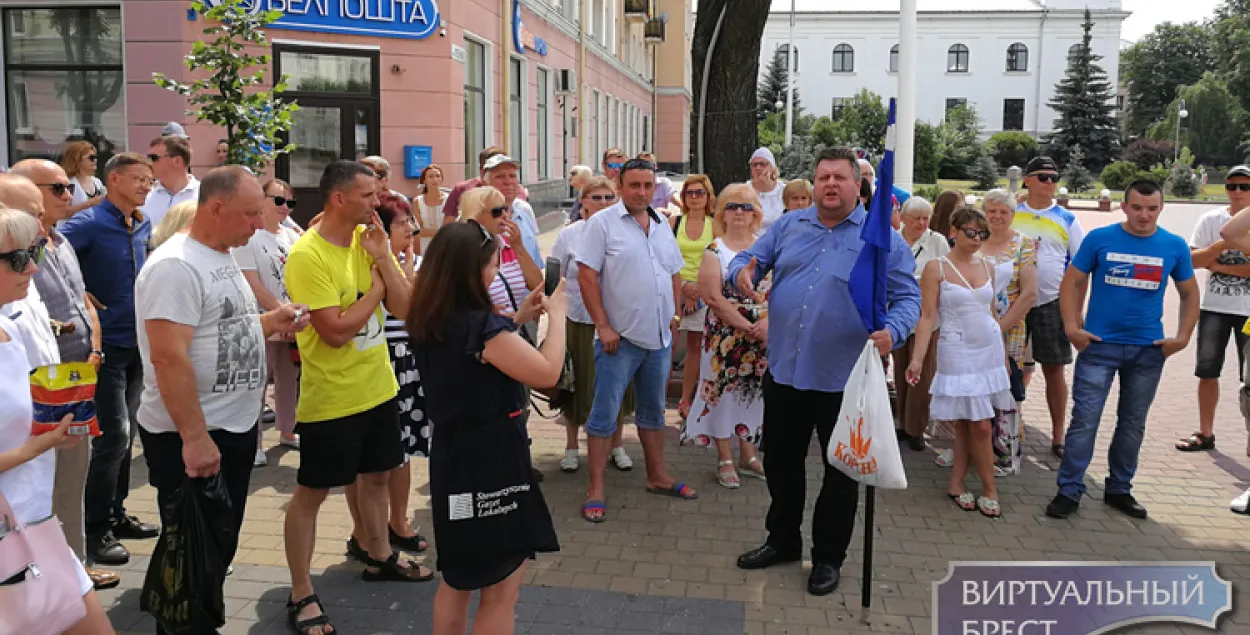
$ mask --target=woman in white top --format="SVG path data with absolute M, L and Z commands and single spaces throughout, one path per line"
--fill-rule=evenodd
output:
M 442 168 L 434 163 L 424 169 L 421 174 L 420 182 L 424 189 L 424 193 L 414 198 L 418 208 L 417 220 L 420 228 L 419 253 L 425 253 L 429 243 L 444 221 L 443 211 L 447 198 L 440 189 L 444 179 Z
M 573 366 L 574 392 L 561 406 L 561 422 L 566 426 L 566 451 L 559 464 L 562 472 L 575 472 L 579 467 L 579 445 L 578 432 L 589 415 L 592 403 L 595 374 L 594 355 L 595 326 L 584 305 L 580 291 L 576 251 L 580 237 L 586 226 L 585 222 L 574 222 L 561 230 L 550 254 L 561 262 L 561 274 L 564 279 L 569 308 L 566 326 L 566 346 Z M 580 198 L 580 219 L 585 220 L 616 202 L 616 194 L 611 181 L 604 177 L 589 176 L 582 181 Z M 617 430 L 612 439 L 611 461 L 616 468 L 624 471 L 632 468 L 632 460 L 622 447 L 623 416 L 633 410 L 634 395 L 632 386 L 627 390 L 618 420 Z
M 912 450 L 921 451 L 925 448 L 924 433 L 929 417 L 929 386 L 935 372 L 937 336 L 932 338 L 925 356 L 926 362 L 914 387 L 905 380 L 905 371 L 914 353 L 915 338 L 914 333 L 909 335 L 904 345 L 892 351 L 896 396 L 896 406 L 899 424 L 899 436 Z M 910 247 L 916 262 L 915 277 L 919 281 L 926 265 L 929 261 L 946 255 L 951 250 L 946 238 L 928 228 L 933 209 L 929 201 L 919 196 L 912 196 L 901 208 L 901 234 Z
M 14 324 L 8 318 L 0 317 L 0 367 L 10 372 L 0 373 L 0 491 L 20 524 L 36 523 L 51 516 L 55 467 L 54 448 L 85 442 L 83 437 L 66 435 L 73 416 L 67 416 L 55 430 L 32 437 L 33 405 L 28 372 L 30 368 L 25 348 Z M 0 212 L 0 306 L 24 298 L 32 284 L 30 279 L 37 270 L 39 223 L 26 212 L 2 208 Z M 76 573 L 86 616 L 65 632 L 72 634 L 110 634 L 114 632 L 82 565 L 67 547 L 63 556 Z M 35 574 L 28 569 L 0 580 L 0 584 L 22 584 L 26 576 Z
M 72 215 L 77 212 L 95 205 L 102 201 L 106 192 L 104 184 L 96 176 L 98 160 L 96 147 L 86 141 L 75 141 L 68 146 L 60 164 L 68 176 L 73 187 L 71 205 L 67 215 Z
M 749 165 L 751 174 L 751 179 L 749 183 L 759 198 L 763 209 L 763 219 L 759 230 L 761 234 L 786 211 L 783 198 L 784 188 L 784 183 L 779 181 L 779 173 L 773 153 L 767 147 L 761 147 L 752 154 Z

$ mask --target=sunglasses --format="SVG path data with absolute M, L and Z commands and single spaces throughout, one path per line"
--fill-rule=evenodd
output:
M 167 155 L 147 154 L 146 156 L 149 161 L 153 163 L 157 162 L 161 159 L 167 157 Z
M 729 202 L 724 205 L 725 211 L 736 211 L 753 212 L 755 208 L 752 203 L 743 203 Z
M 612 169 L 617 170 L 621 169 L 625 164 L 622 162 L 610 162 L 606 164 L 608 169 Z
M 1246 192 L 1250 192 L 1250 183 L 1226 183 L 1225 186 L 1226 191 L 1230 192 L 1237 191 Z
M 48 183 L 46 184 L 38 184 L 39 187 L 47 187 L 57 197 L 63 196 L 67 192 L 72 196 L 75 192 L 75 185 L 72 183 Z
M 692 198 L 702 198 L 707 195 L 707 191 L 702 189 L 691 189 L 686 191 L 686 196 Z
M 986 240 L 990 237 L 991 233 L 989 230 L 982 230 L 971 228 L 963 228 L 959 230 L 967 239 L 978 239 L 982 241 Z
M 288 199 L 284 197 L 280 196 L 274 196 L 272 198 L 275 204 L 280 207 L 284 205 L 288 207 L 289 209 L 294 210 L 297 205 L 297 199 Z
M 26 249 L 0 253 L 0 261 L 7 262 L 10 268 L 17 273 L 23 273 L 32 262 L 38 264 L 42 262 L 47 239 L 39 236 L 34 245 Z
M 1038 182 L 1049 183 L 1058 183 L 1060 180 L 1060 176 L 1057 174 L 1050 174 L 1044 173 L 1042 174 L 1038 174 L 1032 175 L 1040 181 Z
M 616 198 L 615 194 L 592 194 L 588 196 L 592 200 L 598 202 L 613 202 Z
M 489 210 L 493 218 L 501 218 L 506 211 L 508 210 L 508 206 L 505 205 L 503 206 L 494 207 Z
M 94 155 L 90 155 L 86 157 L 87 159 L 88 160 L 92 162 L 96 162 L 98 156 Z

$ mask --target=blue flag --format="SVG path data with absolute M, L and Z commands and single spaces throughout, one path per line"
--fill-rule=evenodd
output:
M 878 183 L 861 234 L 864 245 L 850 274 L 849 287 L 852 299 L 868 332 L 875 332 L 884 328 L 887 305 L 886 296 L 887 261 L 894 231 L 891 222 L 893 210 L 892 193 L 893 188 L 896 111 L 896 100 L 891 97 L 888 114 L 888 128 L 884 155 L 877 169 Z

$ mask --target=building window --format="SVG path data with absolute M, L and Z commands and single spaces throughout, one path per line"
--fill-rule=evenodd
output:
M 967 46 L 963 44 L 954 44 L 948 50 L 948 56 L 947 71 L 954 73 L 966 73 L 969 69 L 969 50 Z
M 5 94 L 8 104 L 5 120 L 9 157 L 0 156 L 0 163 L 14 163 L 26 158 L 58 159 L 65 146 L 74 141 L 85 140 L 95 145 L 102 165 L 112 154 L 126 150 L 125 86 L 121 11 L 116 7 L 7 8 L 0 11 L 2 25 Z
M 643 136 L 642 145 L 643 150 L 650 150 L 650 140 L 649 117 L 645 115 L 642 118 L 642 132 Z
M 797 72 L 799 60 L 799 53 L 796 47 L 792 47 L 787 44 L 783 44 L 778 47 L 778 52 L 786 69 L 793 69 Z M 792 67 L 789 58 L 791 50 L 793 51 L 794 59 L 794 63 Z
M 550 108 L 549 104 L 550 94 L 550 70 L 539 68 L 537 72 L 537 100 L 537 123 L 536 128 L 537 144 L 538 180 L 547 180 L 550 176 Z
M 1022 43 L 1017 42 L 1010 45 L 1007 50 L 1006 69 L 1009 72 L 1026 72 L 1028 69 L 1028 47 Z
M 967 103 L 967 98 L 947 98 L 945 101 L 945 114 L 949 117 L 950 112 L 956 108 L 962 107 L 966 107 Z
M 466 38 L 464 42 L 467 54 L 464 66 L 464 78 L 463 87 L 464 91 L 465 151 L 465 175 L 473 175 L 477 167 L 477 154 L 486 147 L 486 107 L 487 103 L 486 86 L 486 66 L 487 54 L 485 44 Z
M 1003 106 L 1003 130 L 1022 131 L 1024 126 L 1025 99 L 1004 99 Z
M 899 45 L 897 43 L 891 47 L 889 54 L 889 65 L 888 70 L 892 73 L 897 73 L 899 69 Z
M 518 175 L 524 182 L 525 176 L 524 138 L 525 104 L 523 97 L 524 82 L 526 78 L 522 61 L 516 58 L 510 58 L 509 98 L 510 102 L 509 117 L 510 125 L 509 154 L 519 162 L 521 167 Z
M 847 98 L 832 98 L 831 118 L 835 121 L 839 119 L 842 115 L 846 106 Z
M 600 112 L 601 94 L 597 90 L 593 92 L 593 108 L 591 111 L 591 117 L 590 126 L 592 130 L 592 138 L 593 144 L 592 149 L 592 153 L 596 158 L 601 158 L 604 151 L 601 135 L 600 116 Z
M 832 72 L 837 73 L 849 73 L 854 72 L 854 49 L 848 44 L 843 43 L 836 46 L 833 51 L 833 57 Z

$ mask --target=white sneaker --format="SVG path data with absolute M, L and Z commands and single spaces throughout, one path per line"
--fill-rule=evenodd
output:
M 259 448 L 256 452 L 254 460 L 254 467 L 263 467 L 268 464 L 267 457 L 264 451 Z
M 1236 498 L 1231 501 L 1230 506 L 1231 511 L 1241 514 L 1250 514 L 1250 489 L 1248 489 Z
M 628 471 L 632 469 L 633 465 L 632 460 L 626 452 L 623 447 L 616 447 L 611 450 L 610 455 L 616 468 L 622 471 Z
M 575 472 L 579 467 L 579 457 L 578 450 L 574 449 L 566 449 L 565 453 L 559 464 L 560 468 L 563 472 L 570 473 Z

